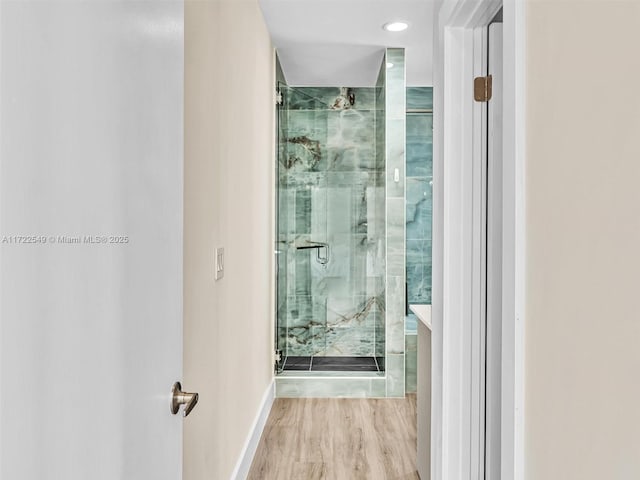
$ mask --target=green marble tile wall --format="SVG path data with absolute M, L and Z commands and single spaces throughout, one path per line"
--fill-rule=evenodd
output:
M 417 389 L 417 333 L 406 334 L 405 339 L 405 362 L 406 366 L 405 373 L 405 389 L 406 393 L 415 393 Z
M 431 242 L 432 208 L 432 114 L 423 111 L 432 109 L 432 87 L 407 87 L 407 103 L 406 166 L 407 170 L 406 185 L 406 265 L 407 297 L 409 304 L 431 304 Z M 405 378 L 407 392 L 415 392 L 416 386 L 417 350 L 416 346 L 417 330 L 417 319 L 413 313 L 409 313 L 405 322 L 406 340 L 406 365 Z
M 431 110 L 433 102 L 432 97 L 432 87 L 407 87 L 406 144 L 406 186 L 407 190 L 406 207 L 406 256 L 407 295 L 409 303 L 424 304 L 431 304 L 431 293 L 432 197 L 432 121 L 433 117 L 431 113 L 412 113 L 412 110 Z
M 379 88 L 283 87 L 283 106 L 279 108 L 278 196 L 278 324 L 279 346 L 287 356 L 373 356 L 384 350 L 385 338 L 384 285 L 385 259 L 384 156 L 376 153 L 379 123 L 376 114 L 385 110 L 379 106 Z
M 406 108 L 405 49 L 391 48 L 386 51 L 386 61 L 394 66 L 386 70 L 385 94 L 386 112 L 386 169 L 386 242 L 386 368 L 387 374 L 386 397 L 404 396 L 405 392 L 405 278 L 405 156 Z

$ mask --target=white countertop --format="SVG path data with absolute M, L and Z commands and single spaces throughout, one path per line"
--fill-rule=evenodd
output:
M 409 305 L 410 310 L 414 313 L 421 322 L 430 330 L 432 330 L 431 323 L 431 305 L 421 304 L 415 305 Z

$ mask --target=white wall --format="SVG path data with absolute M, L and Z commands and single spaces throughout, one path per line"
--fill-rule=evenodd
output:
M 527 159 L 526 174 L 527 232 L 525 452 L 526 479 L 640 479 L 640 295 L 640 141 L 640 95 L 637 82 L 640 77 L 640 4 L 636 2 L 565 2 L 529 1 L 527 7 Z
M 272 353 L 274 333 L 272 315 L 272 259 L 273 255 L 272 206 L 274 159 L 274 90 L 273 51 L 257 2 L 253 0 L 193 0 L 185 4 L 185 177 L 184 318 L 185 322 L 184 387 L 200 392 L 200 403 L 185 422 L 184 479 L 229 479 L 247 437 L 265 391 L 272 379 Z M 213 261 L 215 246 L 225 247 L 225 277 L 214 282 Z

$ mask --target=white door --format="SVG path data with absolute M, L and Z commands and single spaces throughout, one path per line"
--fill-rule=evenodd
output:
M 183 140 L 183 6 L 181 1 L 125 0 L 80 1 L 70 0 L 28 1 L 1 0 L 0 9 L 0 478 L 8 480 L 109 480 L 124 479 L 157 480 L 181 478 L 182 417 L 169 413 L 169 390 L 182 373 L 182 179 Z
M 503 181 L 502 154 L 502 119 L 503 115 L 502 94 L 502 23 L 493 23 L 489 25 L 488 50 L 488 72 L 492 77 L 492 97 L 488 103 L 487 200 L 487 306 L 486 413 L 486 431 L 485 480 L 500 480 L 501 444 L 501 345 L 502 303 L 502 198 Z

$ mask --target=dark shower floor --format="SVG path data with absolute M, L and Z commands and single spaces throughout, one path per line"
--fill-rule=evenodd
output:
M 351 371 L 374 372 L 381 371 L 375 357 L 345 357 L 341 356 L 337 357 L 321 356 L 308 357 L 296 356 L 286 356 L 283 366 L 283 371 Z

